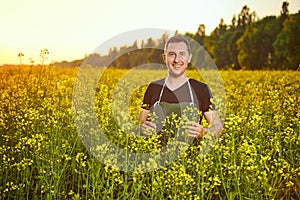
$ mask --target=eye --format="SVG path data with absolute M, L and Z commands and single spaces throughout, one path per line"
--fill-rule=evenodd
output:
M 169 51 L 168 56 L 174 56 L 176 54 L 174 52 L 170 52 Z
M 179 55 L 183 57 L 187 56 L 187 52 L 180 52 Z

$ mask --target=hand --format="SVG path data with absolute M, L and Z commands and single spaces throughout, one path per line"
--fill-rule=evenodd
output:
M 192 121 L 188 121 L 184 127 L 186 130 L 192 137 L 199 138 L 203 137 L 207 132 L 207 129 L 203 128 L 203 126 L 196 122 Z
M 156 132 L 156 128 L 157 128 L 155 124 L 149 121 L 145 121 L 141 126 L 141 132 L 142 134 L 147 136 L 151 135 L 155 130 Z

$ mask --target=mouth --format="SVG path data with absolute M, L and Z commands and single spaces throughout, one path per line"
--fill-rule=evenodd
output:
M 183 66 L 180 64 L 174 64 L 173 67 L 175 69 L 179 69 Z

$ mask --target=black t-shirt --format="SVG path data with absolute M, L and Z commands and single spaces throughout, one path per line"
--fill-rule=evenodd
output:
M 214 104 L 211 101 L 212 95 L 209 88 L 206 84 L 193 79 L 189 79 L 194 99 L 194 102 L 202 113 L 206 112 L 210 110 L 214 110 L 215 108 Z M 166 85 L 164 88 L 163 93 L 161 98 L 161 102 L 175 103 L 184 102 L 190 102 L 192 101 L 188 84 L 187 82 L 181 86 L 174 91 L 170 90 Z M 144 95 L 142 108 L 150 110 L 151 108 L 159 98 L 162 89 L 165 81 L 165 79 L 160 79 L 149 84 Z

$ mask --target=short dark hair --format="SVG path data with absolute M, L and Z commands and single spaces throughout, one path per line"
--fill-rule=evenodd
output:
M 173 36 L 166 42 L 164 51 L 166 52 L 167 48 L 170 43 L 174 43 L 183 42 L 186 44 L 188 51 L 189 54 L 191 54 L 191 49 L 189 41 L 183 36 L 178 35 L 174 35 L 176 36 Z

